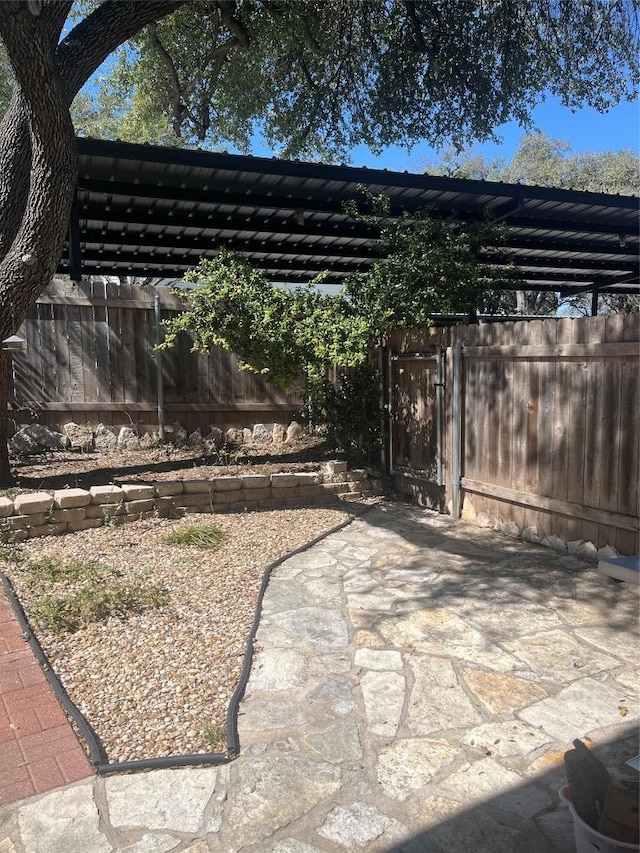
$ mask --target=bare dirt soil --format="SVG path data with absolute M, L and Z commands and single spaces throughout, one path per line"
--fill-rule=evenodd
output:
M 72 451 L 49 453 L 35 457 L 12 457 L 11 462 L 16 478 L 16 490 L 48 490 L 69 487 L 87 489 L 92 486 L 121 482 L 146 482 L 201 478 L 239 474 L 267 474 L 285 472 L 318 470 L 322 461 L 342 458 L 321 436 L 303 435 L 291 442 L 283 444 L 244 445 L 210 453 L 167 445 L 146 450 L 120 450 L 107 454 Z

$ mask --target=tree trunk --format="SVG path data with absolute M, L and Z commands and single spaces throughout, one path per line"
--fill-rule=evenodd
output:
M 6 440 L 8 434 L 8 409 L 7 405 L 8 391 L 8 369 L 10 360 L 6 353 L 0 349 L 0 436 L 3 436 L 3 443 L 2 447 L 7 447 Z M 0 486 L 4 486 L 9 485 L 12 481 L 12 476 L 9 463 L 8 452 L 0 452 Z
M 77 177 L 77 154 L 69 107 L 76 93 L 112 50 L 153 19 L 164 16 L 182 4 L 177 2 L 127 2 L 108 0 L 86 19 L 56 48 L 58 38 L 71 3 L 46 2 L 38 16 L 26 3 L 4 0 L 0 5 L 0 31 L 16 80 L 11 106 L 0 127 L 0 210 L 0 341 L 17 331 L 28 311 L 52 278 L 61 254 Z M 7 441 L 8 431 L 7 398 L 6 370 L 0 378 L 0 487 L 11 483 Z M 0 358 L 0 370 L 4 369 L 5 355 Z
M 0 7 L 0 32 L 16 77 L 16 95 L 13 102 L 22 104 L 20 111 L 28 127 L 31 152 L 31 168 L 29 190 L 22 220 L 16 235 L 0 264 L 0 340 L 17 330 L 27 312 L 55 271 L 64 239 L 77 176 L 77 157 L 73 124 L 63 99 L 54 56 L 54 45 L 45 24 L 32 14 L 24 4 L 7 3 Z M 10 478 L 7 447 L 7 384 L 5 371 L 0 388 L 0 408 L 4 413 L 0 426 L 0 471 L 7 482 Z M 21 118 L 16 115 L 19 128 Z

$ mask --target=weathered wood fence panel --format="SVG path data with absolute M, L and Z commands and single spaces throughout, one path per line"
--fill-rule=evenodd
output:
M 143 432 L 157 429 L 157 378 L 154 297 L 159 294 L 162 320 L 176 314 L 184 304 L 164 288 L 82 282 L 79 286 L 54 280 L 30 312 L 19 333 L 27 339 L 27 351 L 13 356 L 10 387 L 10 417 L 16 427 L 35 420 L 58 427 L 68 421 L 95 424 L 102 422 L 113 427 L 135 424 Z M 300 390 L 284 391 L 258 376 L 238 370 L 236 356 L 218 348 L 208 356 L 192 353 L 189 335 L 181 334 L 174 349 L 161 352 L 162 383 L 166 424 L 178 421 L 189 429 L 243 427 L 258 422 L 288 422 L 301 404 Z
M 624 554 L 639 553 L 640 415 L 640 314 L 580 319 L 565 319 L 455 327 L 445 330 L 425 330 L 418 341 L 424 351 L 444 342 L 447 354 L 446 389 L 443 421 L 445 483 L 438 492 L 428 465 L 434 454 L 425 437 L 432 433 L 433 389 L 424 390 L 419 372 L 399 374 L 391 370 L 390 399 L 402 400 L 402 410 L 393 413 L 394 469 L 404 477 L 404 487 L 435 508 L 452 501 L 452 378 L 450 364 L 454 345 L 462 345 L 461 481 L 464 512 L 485 513 L 502 521 L 514 521 L 521 530 L 534 526 L 541 537 L 556 535 L 567 541 L 587 540 L 599 547 L 610 544 Z M 416 348 L 416 333 L 399 331 L 390 336 L 389 347 L 394 354 Z M 413 441 L 424 442 L 421 450 L 411 447 Z

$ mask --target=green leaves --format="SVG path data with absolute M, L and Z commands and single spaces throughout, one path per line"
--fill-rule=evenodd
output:
M 334 364 L 345 367 L 361 364 L 366 358 L 368 350 L 382 331 L 377 313 L 371 316 L 361 315 L 341 296 L 328 296 L 315 292 L 312 287 L 290 290 L 271 285 L 260 272 L 232 254 L 223 251 L 213 260 L 203 260 L 184 280 L 199 283 L 188 295 L 189 309 L 166 324 L 165 347 L 171 346 L 181 331 L 189 332 L 193 341 L 193 349 L 205 353 L 218 345 L 239 355 L 241 368 L 268 375 L 270 380 L 284 387 L 292 386 L 303 375 L 319 372 Z
M 105 88 L 120 100 L 120 138 L 212 147 L 231 145 L 247 151 L 258 133 L 273 151 L 285 156 L 347 158 L 352 147 L 362 143 L 375 152 L 390 144 L 409 145 L 426 140 L 435 147 L 452 141 L 457 147 L 492 136 L 496 127 L 513 118 L 526 125 L 541 94 L 550 89 L 572 108 L 587 104 L 602 110 L 622 99 L 633 99 L 640 78 L 637 10 L 633 3 L 592 0 L 577 2 L 447 0 L 326 0 L 203 2 L 197 0 L 144 30 L 121 50 Z
M 496 278 L 491 266 L 491 253 L 499 252 L 504 238 L 504 230 L 488 222 L 466 223 L 453 219 L 431 218 L 428 210 L 417 214 L 406 215 L 383 229 L 381 244 L 382 259 L 374 264 L 369 272 L 351 279 L 346 286 L 346 296 L 360 316 L 373 315 L 383 318 L 386 326 L 422 327 L 432 325 L 431 313 L 500 312 L 504 306 L 504 298 L 499 291 L 500 286 L 517 281 L 516 271 L 508 269 L 501 278 Z

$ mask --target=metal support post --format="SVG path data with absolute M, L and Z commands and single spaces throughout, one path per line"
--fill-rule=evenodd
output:
M 437 451 L 437 485 L 444 485 L 443 458 L 443 432 L 442 428 L 443 412 L 443 396 L 444 386 L 443 363 L 443 348 L 439 345 L 436 349 L 436 380 L 435 384 L 436 394 L 436 429 Z
M 161 326 L 160 295 L 156 291 L 154 302 L 155 328 L 155 340 L 156 348 L 154 353 L 156 365 L 157 408 L 158 428 L 158 436 L 162 441 L 164 438 L 164 410 L 163 387 L 162 351 L 157 348 L 162 343 Z
M 452 489 L 452 514 L 453 518 L 459 518 L 461 513 L 461 441 L 462 389 L 462 346 L 458 343 L 453 346 L 453 379 L 452 402 L 452 454 L 451 467 Z

